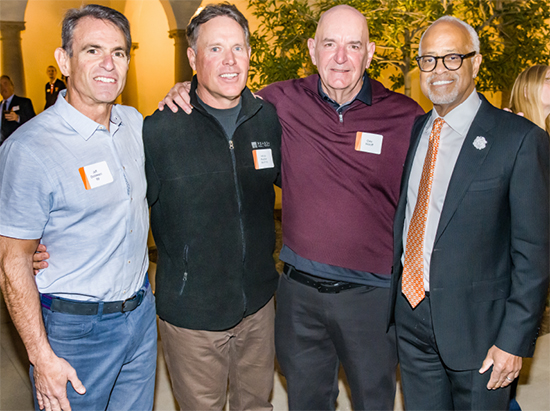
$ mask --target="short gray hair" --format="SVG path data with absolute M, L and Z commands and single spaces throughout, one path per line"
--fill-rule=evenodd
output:
M 419 45 L 419 49 L 418 54 L 422 55 L 421 47 L 424 37 L 431 27 L 435 25 L 440 22 L 452 22 L 460 24 L 467 30 L 473 47 L 477 54 L 481 53 L 480 52 L 480 43 L 478 34 L 472 26 L 462 20 L 455 17 L 446 15 L 440 18 L 431 24 L 424 32 L 421 38 Z
M 69 9 L 65 15 L 62 25 L 62 47 L 71 58 L 73 56 L 73 52 L 72 48 L 74 31 L 77 25 L 79 20 L 85 17 L 90 17 L 95 19 L 108 21 L 121 30 L 126 40 L 126 50 L 127 57 L 129 57 L 132 43 L 129 23 L 126 17 L 121 13 L 111 8 L 94 4 L 90 4 L 78 9 Z

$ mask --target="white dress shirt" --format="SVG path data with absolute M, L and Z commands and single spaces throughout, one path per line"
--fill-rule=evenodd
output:
M 443 118 L 445 122 L 441 130 L 439 147 L 434 170 L 434 175 L 429 202 L 427 215 L 426 230 L 424 238 L 424 250 L 423 263 L 425 291 L 429 291 L 429 268 L 436 234 L 447 190 L 454 168 L 462 146 L 472 122 L 478 111 L 481 101 L 475 89 L 471 95 L 461 104 L 452 110 Z M 407 193 L 407 201 L 403 235 L 404 250 L 406 249 L 408 228 L 415 208 L 425 158 L 428 148 L 429 138 L 435 119 L 440 117 L 434 107 L 430 118 L 423 130 L 413 162 L 409 179 Z M 404 262 L 404 252 L 401 260 Z

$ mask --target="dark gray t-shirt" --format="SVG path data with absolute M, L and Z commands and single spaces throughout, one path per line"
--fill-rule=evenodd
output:
M 217 109 L 210 106 L 203 102 L 197 94 L 198 102 L 204 107 L 206 111 L 218 120 L 225 132 L 228 141 L 231 140 L 237 125 L 237 121 L 242 105 L 241 98 L 235 107 L 227 109 Z

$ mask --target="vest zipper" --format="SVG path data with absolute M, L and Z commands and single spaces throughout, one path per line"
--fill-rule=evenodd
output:
M 243 270 L 244 266 L 246 251 L 246 245 L 244 231 L 244 226 L 242 214 L 242 201 L 240 193 L 237 173 L 236 158 L 234 150 L 234 145 L 232 139 L 229 142 L 229 147 L 231 155 L 233 166 L 234 179 L 236 192 L 239 211 L 239 221 L 241 234 L 242 248 L 242 254 Z M 246 312 L 247 302 L 246 296 L 243 288 L 242 292 L 244 304 L 244 312 Z
M 182 281 L 182 285 L 180 290 L 179 295 L 182 295 L 185 287 L 186 285 L 188 274 L 188 254 L 189 246 L 186 244 L 184 247 L 183 255 L 183 259 L 185 264 L 184 272 Z

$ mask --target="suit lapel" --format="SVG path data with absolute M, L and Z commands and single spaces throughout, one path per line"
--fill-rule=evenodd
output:
M 492 107 L 481 94 L 482 104 L 468 132 L 463 144 L 450 180 L 439 222 L 435 240 L 436 244 L 455 212 L 484 161 L 490 150 L 494 141 L 494 136 L 489 132 L 495 125 L 495 119 L 491 112 Z M 483 137 L 486 141 L 486 146 L 481 149 L 474 147 L 474 141 L 479 137 Z

